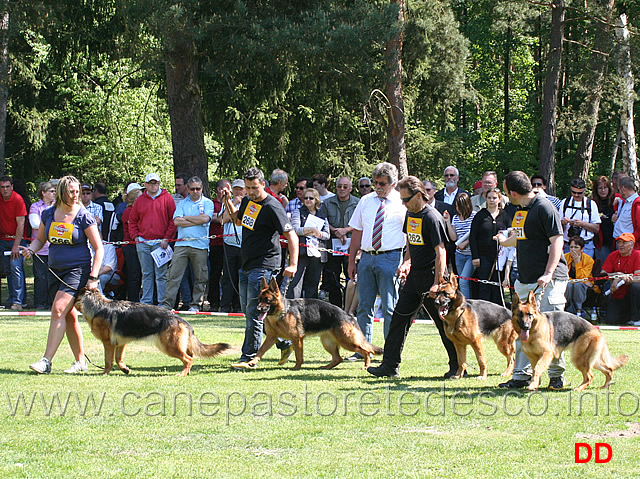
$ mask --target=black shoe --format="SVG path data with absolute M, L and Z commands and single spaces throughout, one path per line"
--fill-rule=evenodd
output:
M 501 382 L 498 386 L 501 388 L 514 389 L 519 389 L 527 387 L 530 383 L 530 380 L 526 380 L 510 379 L 509 381 L 502 383 Z
M 564 382 L 562 378 L 560 377 L 551 377 L 549 382 L 548 389 L 555 390 L 562 390 L 564 387 Z
M 449 379 L 457 374 L 458 367 L 450 369 L 447 373 L 444 374 L 444 379 Z M 468 377 L 468 373 L 466 369 L 462 377 Z
M 385 377 L 398 378 L 399 374 L 398 367 L 392 367 L 383 363 L 376 367 L 370 367 L 366 370 L 371 374 L 377 377 Z

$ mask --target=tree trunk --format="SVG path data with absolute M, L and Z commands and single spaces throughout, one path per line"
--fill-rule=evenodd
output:
M 623 88 L 623 107 L 621 112 L 620 127 L 620 137 L 619 145 L 622 151 L 623 165 L 624 172 L 638 184 L 638 176 L 636 152 L 636 142 L 635 138 L 633 106 L 635 97 L 634 90 L 634 80 L 631 68 L 628 22 L 626 14 L 622 13 L 616 21 L 616 35 L 620 48 L 620 54 L 618 64 L 618 73 L 624 81 Z
M 591 57 L 590 73 L 586 89 L 588 93 L 583 105 L 583 113 L 585 117 L 585 127 L 579 138 L 573 170 L 573 178 L 588 179 L 592 157 L 593 147 L 598 118 L 600 104 L 602 96 L 603 79 L 607 64 L 608 54 L 611 48 L 610 33 L 610 23 L 614 4 L 614 0 L 607 0 L 602 9 L 603 17 L 599 19 L 594 19 L 595 36 L 594 43 L 594 50 Z
M 4 175 L 5 171 L 5 155 L 6 133 L 6 125 L 9 83 L 9 61 L 8 48 L 9 26 L 9 14 L 8 7 L 5 3 L 5 9 L 0 14 L 2 17 L 0 20 L 0 175 Z
M 539 172 L 548 179 L 548 189 L 550 194 L 555 194 L 555 150 L 559 84 L 561 76 L 562 55 L 563 47 L 564 27 L 565 5 L 564 0 L 557 0 L 552 6 L 552 18 L 548 68 L 545 80 L 540 145 L 540 163 Z
M 509 94 L 510 88 L 509 84 L 510 72 L 510 50 L 512 38 L 512 34 L 511 27 L 508 27 L 506 32 L 505 51 L 503 85 L 504 105 L 504 143 L 508 148 L 510 132 L 510 101 Z
M 389 154 L 389 161 L 398 167 L 399 179 L 408 175 L 405 141 L 405 123 L 402 90 L 402 53 L 404 37 L 404 22 L 405 0 L 390 0 L 399 6 L 397 32 L 390 37 L 386 45 L 386 79 L 385 93 L 391 106 L 387 111 L 387 142 Z
M 201 106 L 201 93 L 198 81 L 198 64 L 193 43 L 189 41 L 184 41 L 176 45 L 169 54 L 169 59 L 165 66 L 167 86 L 168 102 L 171 125 L 173 152 L 174 173 L 181 173 L 191 176 L 197 176 L 202 179 L 204 194 L 209 196 L 208 170 L 207 152 L 205 148 Z

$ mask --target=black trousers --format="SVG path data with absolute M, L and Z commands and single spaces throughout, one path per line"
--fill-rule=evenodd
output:
M 455 347 L 444 331 L 444 325 L 438 314 L 433 298 L 428 297 L 428 290 L 433 283 L 434 275 L 431 270 L 412 270 L 400 292 L 393 314 L 389 330 L 384 347 L 383 363 L 394 368 L 400 364 L 401 356 L 409 329 L 422 304 L 424 304 L 431 317 L 435 323 L 448 356 L 449 369 L 457 369 L 458 363 Z
M 498 280 L 498 272 L 495 268 L 495 258 L 480 256 L 480 265 L 477 269 L 477 278 L 497 282 Z M 481 299 L 502 305 L 502 301 L 499 287 L 482 283 L 478 283 L 478 294 L 477 299 Z
M 624 325 L 629 321 L 636 321 L 640 320 L 640 282 L 631 284 L 628 292 L 624 298 L 620 299 L 612 299 L 608 305 L 606 322 L 609 324 L 618 325 Z
M 348 277 L 348 256 L 334 256 L 330 254 L 323 273 L 323 278 L 326 290 L 329 294 L 329 299 L 330 303 L 342 308 L 344 307 L 344 294 L 343 296 L 344 287 L 341 281 L 341 276 L 344 271 L 345 277 Z

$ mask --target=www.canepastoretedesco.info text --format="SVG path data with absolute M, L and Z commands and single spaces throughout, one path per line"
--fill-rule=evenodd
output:
M 620 415 L 626 417 L 638 414 L 640 402 L 639 395 L 633 392 L 604 390 L 579 392 L 567 391 L 565 397 L 558 401 L 556 395 L 551 396 L 545 391 L 461 391 L 447 388 L 444 382 L 441 387 L 419 392 L 390 388 L 373 391 L 360 390 L 336 392 L 310 390 L 306 385 L 299 391 L 289 390 L 278 392 L 205 391 L 201 392 L 129 391 L 118 393 L 103 391 L 1 391 L 0 397 L 5 403 L 5 413 L 9 416 L 79 417 L 100 416 L 146 417 L 199 415 L 203 417 L 222 418 L 227 425 L 235 418 L 244 416 L 265 417 L 360 415 L 366 417 L 381 415 L 394 416 L 472 416 L 489 417 L 501 414 L 508 416 L 541 416 L 545 415 L 566 416 L 599 416 Z

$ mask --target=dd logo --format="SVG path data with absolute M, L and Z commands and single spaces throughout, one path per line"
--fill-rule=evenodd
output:
M 593 450 L 595 448 L 595 463 L 608 463 L 612 458 L 612 449 L 610 445 L 606 443 L 595 443 L 594 447 L 593 449 L 589 444 L 585 443 L 575 443 L 575 452 L 574 463 L 585 463 L 589 462 L 592 458 L 593 454 Z M 586 457 L 582 458 L 580 456 L 580 450 L 583 449 L 587 450 Z M 604 448 L 606 451 L 606 456 L 603 456 L 601 452 Z

